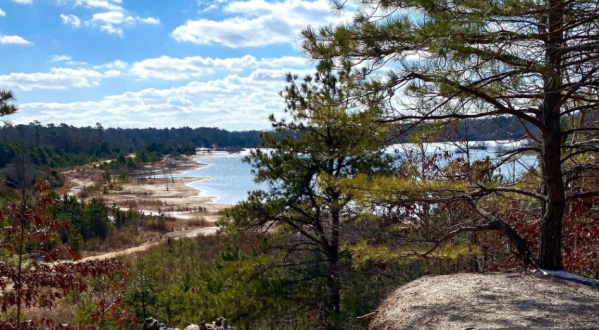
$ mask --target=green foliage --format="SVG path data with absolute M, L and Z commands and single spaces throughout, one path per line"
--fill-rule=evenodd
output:
M 102 240 L 107 237 L 110 226 L 108 218 L 108 214 L 104 203 L 94 199 L 88 203 L 79 201 L 76 197 L 65 195 L 60 198 L 59 202 L 54 205 L 50 206 L 48 211 L 52 216 L 65 219 L 70 228 L 69 241 L 73 240 L 81 247 L 79 235 L 83 241 L 95 238 Z
M 63 242 L 69 242 L 74 248 L 79 249 L 83 247 L 88 241 L 96 239 L 101 241 L 105 240 L 112 230 L 128 230 L 137 231 L 139 227 L 148 226 L 152 225 L 160 220 L 158 216 L 149 216 L 133 209 L 122 210 L 114 204 L 111 208 L 104 203 L 105 202 L 94 199 L 88 202 L 80 201 L 74 196 L 63 195 L 58 199 L 58 203 L 52 205 L 48 208 L 48 212 L 54 217 L 62 219 L 69 227 L 69 233 L 63 233 L 62 238 Z
M 102 172 L 102 177 L 105 182 L 107 182 L 111 181 L 111 176 L 109 172 L 104 172 L 103 174 Z
M 165 321 L 168 325 L 182 327 L 185 322 L 207 320 L 222 316 L 228 319 L 240 328 L 257 328 L 288 329 L 291 322 L 307 324 L 306 316 L 309 312 L 305 306 L 297 303 L 309 301 L 310 286 L 307 281 L 302 281 L 302 286 L 290 285 L 302 279 L 305 273 L 294 273 L 280 265 L 282 259 L 264 254 L 244 254 L 236 244 L 222 245 L 222 238 L 206 237 L 198 241 L 190 240 L 170 241 L 166 244 L 150 250 L 137 261 L 128 290 L 128 303 L 140 317 L 143 313 L 142 301 L 151 302 L 146 305 L 146 314 Z M 222 249 L 220 255 L 212 256 L 214 250 Z
M 0 89 L 0 117 L 6 116 L 14 113 L 18 111 L 18 107 L 12 104 L 10 104 L 17 100 L 16 99 L 13 94 L 11 90 Z
M 559 270 L 563 268 L 561 247 L 564 219 L 573 200 L 599 195 L 595 188 L 572 187 L 578 178 L 599 170 L 597 161 L 580 162 L 584 155 L 597 159 L 596 139 L 598 99 L 595 91 L 599 73 L 594 68 L 599 49 L 587 46 L 596 42 L 598 13 L 596 1 L 503 1 L 387 0 L 362 2 L 350 23 L 316 29 L 308 28 L 303 32 L 303 47 L 312 59 L 331 59 L 338 63 L 356 63 L 355 71 L 367 76 L 359 87 L 361 94 L 384 93 L 388 121 L 397 123 L 396 132 L 406 135 L 412 132 L 412 141 L 429 141 L 441 122 L 449 127 L 460 121 L 493 120 L 520 122 L 526 133 L 508 130 L 503 133 L 529 138 L 531 145 L 496 154 L 493 167 L 471 166 L 469 158 L 458 177 L 445 176 L 444 180 L 464 180 L 478 188 L 455 193 L 453 200 L 467 201 L 471 211 L 479 217 L 474 223 L 502 222 L 501 229 L 519 251 L 524 263 L 529 264 L 531 253 L 524 239 L 508 229 L 509 215 L 496 216 L 502 211 L 488 202 L 491 198 L 501 200 L 504 192 L 525 201 L 532 196 L 542 203 L 538 209 L 518 209 L 528 215 L 526 222 L 539 218 L 538 260 L 531 263 L 547 269 Z M 527 153 L 536 154 L 540 161 L 541 187 L 526 186 L 526 190 L 512 188 L 521 178 L 506 179 L 496 171 L 499 166 L 519 159 Z M 439 169 L 425 162 L 427 176 L 439 176 Z M 463 131 L 447 138 L 453 142 L 464 141 L 457 136 L 469 137 L 468 132 Z M 392 62 L 384 74 L 378 68 Z M 341 8 L 348 2 L 338 1 L 337 5 Z
M 254 167 L 255 181 L 268 184 L 268 190 L 252 192 L 247 200 L 226 211 L 219 223 L 231 237 L 240 237 L 246 232 L 267 233 L 270 228 L 277 228 L 272 236 L 277 244 L 257 247 L 260 251 L 286 251 L 286 256 L 281 260 L 279 254 L 268 254 L 270 262 L 283 264 L 282 274 L 289 279 L 289 290 L 306 294 L 301 307 L 310 312 L 314 324 L 327 324 L 332 328 L 339 327 L 342 321 L 350 316 L 349 311 L 341 310 L 345 292 L 350 289 L 345 282 L 354 275 L 351 265 L 351 255 L 341 249 L 342 244 L 349 244 L 357 238 L 349 234 L 357 219 L 352 209 L 353 193 L 341 184 L 344 180 L 358 176 L 386 175 L 392 173 L 393 159 L 382 154 L 388 127 L 376 122 L 382 116 L 378 95 L 372 94 L 366 97 L 356 97 L 354 89 L 361 77 L 352 75 L 348 66 L 336 71 L 331 61 L 321 61 L 316 74 L 300 80 L 292 75 L 287 76 L 288 86 L 282 94 L 286 99 L 288 119 L 278 120 L 271 116 L 274 134 L 262 134 L 262 144 L 269 151 L 257 150 L 244 159 Z M 240 264 L 263 263 L 268 259 L 253 257 L 246 260 L 237 260 Z M 236 255 L 234 250 L 227 249 L 223 259 Z
M 6 166 L 11 159 L 18 153 L 22 151 L 30 155 L 32 163 L 37 166 L 43 168 L 51 168 L 49 169 L 78 165 L 82 165 L 90 163 L 98 159 L 96 156 L 83 154 L 67 153 L 60 149 L 42 148 L 28 144 L 12 143 L 0 143 L 0 168 Z

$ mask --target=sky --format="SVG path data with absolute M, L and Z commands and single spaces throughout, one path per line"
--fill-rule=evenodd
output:
M 106 127 L 218 127 L 231 130 L 269 129 L 268 114 L 283 114 L 284 103 L 278 92 L 285 87 L 285 73 L 290 72 L 302 75 L 311 71 L 314 65 L 300 50 L 299 33 L 308 25 L 315 27 L 341 22 L 347 18 L 333 13 L 328 0 L 69 0 L 0 0 L 0 88 L 11 89 L 16 95 L 20 111 L 7 119 L 16 124 L 27 124 L 36 120 L 45 125 L 49 123 L 79 126 L 92 126 L 99 122 Z

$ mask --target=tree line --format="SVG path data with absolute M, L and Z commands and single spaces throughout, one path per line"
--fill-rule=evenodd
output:
M 111 156 L 119 152 L 133 152 L 139 148 L 179 150 L 182 154 L 195 152 L 195 147 L 242 148 L 259 147 L 261 144 L 260 135 L 264 131 L 229 131 L 221 129 L 204 127 L 194 128 L 185 127 L 179 128 L 166 128 L 162 129 L 150 128 L 133 129 L 127 128 L 105 128 L 99 123 L 94 127 L 76 127 L 65 124 L 56 125 L 50 124 L 45 126 L 38 122 L 33 122 L 27 125 L 5 125 L 0 127 L 0 163 L 10 157 L 17 145 L 26 145 L 29 152 L 36 156 L 42 153 L 64 155 L 85 155 L 91 158 L 69 161 L 54 161 L 53 165 L 60 166 L 65 163 L 82 162 L 97 157 Z M 466 120 L 455 126 L 456 134 L 471 141 L 498 140 L 509 140 L 518 139 L 526 135 L 526 129 L 515 119 L 503 116 L 493 118 L 473 119 Z M 404 142 L 408 141 L 407 135 L 397 136 L 396 142 Z M 435 140 L 440 141 L 448 140 L 446 136 L 438 136 Z M 288 130 L 279 134 L 298 134 Z
M 44 125 L 35 121 L 27 125 L 5 125 L 0 128 L 0 143 L 24 143 L 35 146 L 62 150 L 63 152 L 80 154 L 87 153 L 106 152 L 101 148 L 108 148 L 130 151 L 149 144 L 158 143 L 171 148 L 180 148 L 190 145 L 194 147 L 254 147 L 259 145 L 259 131 L 231 132 L 222 129 L 205 127 L 192 128 L 188 127 L 159 129 L 153 128 L 144 128 L 140 129 L 134 128 L 105 128 L 99 123 L 93 127 L 76 127 L 65 124 L 56 125 L 52 124 Z M 106 147 L 101 145 L 106 142 Z

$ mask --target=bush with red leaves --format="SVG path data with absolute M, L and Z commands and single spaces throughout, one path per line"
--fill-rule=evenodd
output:
M 49 308 L 53 307 L 57 301 L 73 291 L 83 292 L 89 289 L 89 279 L 102 277 L 110 280 L 105 283 L 110 288 L 121 288 L 128 274 L 128 266 L 117 260 L 103 260 L 82 262 L 70 261 L 57 261 L 58 256 L 64 255 L 65 249 L 52 247 L 52 243 L 57 241 L 59 229 L 67 229 L 66 224 L 49 216 L 46 211 L 47 207 L 56 201 L 49 196 L 50 185 L 46 181 L 35 185 L 30 196 L 17 203 L 0 210 L 0 251 L 6 258 L 0 261 L 0 310 L 5 316 L 8 311 L 14 311 L 17 317 L 0 320 L 0 329 L 75 329 L 69 324 L 56 324 L 51 319 L 31 320 L 22 320 L 23 309 L 36 307 Z M 114 319 L 123 324 L 136 321 L 135 316 L 129 312 L 121 296 L 97 301 L 97 309 L 90 318 L 97 324 L 104 319 Z M 74 261 L 80 258 L 75 251 L 67 250 Z M 26 254 L 26 247 L 34 247 L 35 253 Z M 94 325 L 77 327 L 92 330 Z

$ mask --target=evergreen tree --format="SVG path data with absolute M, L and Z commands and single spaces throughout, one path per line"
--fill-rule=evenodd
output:
M 527 135 L 535 144 L 498 155 L 498 165 L 510 161 L 526 152 L 538 153 L 541 172 L 538 184 L 521 189 L 513 182 L 492 187 L 469 189 L 460 196 L 483 221 L 464 230 L 499 230 L 510 237 L 525 262 L 535 262 L 543 269 L 562 270 L 562 232 L 564 212 L 575 200 L 599 195 L 597 188 L 586 184 L 582 178 L 597 171 L 597 163 L 589 160 L 598 151 L 595 142 L 599 78 L 597 41 L 599 37 L 599 2 L 591 0 L 493 1 L 402 0 L 390 1 L 370 0 L 362 2 L 362 7 L 350 24 L 315 31 L 311 29 L 304 31 L 304 48 L 315 59 L 333 58 L 358 63 L 365 68 L 359 72 L 369 74 L 387 63 L 390 72 L 383 78 L 368 79 L 364 93 L 379 91 L 387 94 L 386 121 L 401 123 L 409 128 L 435 121 L 450 123 L 457 120 L 507 116 L 515 118 L 526 128 L 532 126 L 536 131 Z M 521 239 L 510 234 L 514 231 L 479 201 L 488 195 L 513 194 L 536 200 L 541 206 L 535 211 L 540 219 L 538 257 L 535 261 Z
M 18 111 L 18 109 L 16 105 L 10 104 L 16 100 L 16 99 L 13 94 L 12 91 L 8 90 L 0 89 L 0 117 L 6 116 L 14 113 Z
M 288 86 L 282 94 L 286 101 L 288 119 L 277 120 L 274 116 L 270 116 L 275 132 L 263 134 L 262 146 L 268 149 L 254 151 L 244 160 L 254 167 L 257 182 L 266 182 L 269 190 L 252 192 L 246 200 L 227 212 L 220 224 L 229 230 L 239 229 L 264 233 L 274 230 L 287 238 L 283 246 L 276 246 L 288 252 L 289 259 L 285 262 L 291 267 L 304 267 L 306 263 L 314 265 L 313 276 L 322 276 L 327 289 L 314 300 L 320 304 L 320 318 L 333 328 L 341 316 L 341 300 L 344 288 L 343 280 L 346 270 L 351 269 L 350 255 L 343 248 L 344 244 L 356 239 L 360 234 L 351 229 L 357 226 L 357 218 L 351 208 L 352 196 L 341 188 L 339 181 L 360 174 L 367 175 L 387 171 L 391 165 L 391 159 L 383 155 L 382 148 L 386 135 L 385 127 L 375 123 L 381 112 L 376 94 L 366 97 L 354 97 L 356 83 L 347 65 L 345 70 L 334 71 L 332 61 L 319 62 L 317 73 L 300 81 L 297 76 L 288 76 Z

